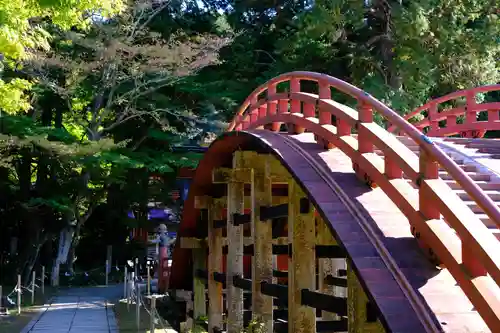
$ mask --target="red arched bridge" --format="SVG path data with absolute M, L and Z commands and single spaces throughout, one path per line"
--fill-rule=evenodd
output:
M 500 224 L 500 165 L 495 159 L 500 150 L 497 140 L 479 139 L 486 129 L 498 130 L 500 103 L 477 103 L 476 94 L 500 89 L 499 85 L 458 92 L 433 101 L 408 116 L 414 116 L 428 110 L 414 126 L 369 94 L 343 81 L 326 75 L 307 72 L 292 72 L 275 78 L 255 90 L 242 105 L 227 131 L 211 145 L 197 169 L 185 207 L 176 245 L 169 285 L 170 296 L 186 300 L 187 327 L 201 326 L 210 332 L 242 332 L 248 325 L 266 332 L 500 332 L 500 244 L 498 239 Z M 439 103 L 466 96 L 465 105 L 438 112 Z M 346 105 L 333 100 L 332 92 L 346 94 Z M 388 131 L 373 121 L 379 116 L 391 125 Z M 429 136 L 447 137 L 458 133 L 474 133 L 463 138 L 433 138 Z M 477 116 L 477 112 L 487 112 L 487 121 Z M 465 119 L 458 125 L 456 118 L 463 114 Z

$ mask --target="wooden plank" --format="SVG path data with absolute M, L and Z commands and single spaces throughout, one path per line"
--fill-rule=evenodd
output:
M 206 270 L 206 262 L 207 258 L 206 247 L 201 248 L 193 250 L 193 287 L 194 298 L 193 311 L 193 317 L 195 320 L 201 317 L 207 316 L 206 309 L 205 281 L 196 274 L 197 270 Z
M 229 179 L 231 180 L 228 184 L 228 198 L 227 221 L 227 234 L 228 242 L 227 269 L 226 282 L 228 290 L 227 305 L 228 312 L 227 321 L 227 333 L 240 333 L 243 329 L 243 290 L 238 288 L 232 284 L 233 276 L 236 275 L 243 277 L 243 226 L 239 225 L 235 226 L 232 220 L 235 213 L 244 213 L 244 183 L 239 181 L 237 177 Z M 239 165 L 237 156 L 233 156 L 233 168 L 237 169 Z M 253 176 L 253 170 L 249 169 L 247 172 L 251 180 Z
M 283 197 L 284 196 L 275 196 L 273 193 L 272 204 L 273 205 L 278 205 L 289 202 L 288 201 L 288 195 Z M 219 198 L 214 198 L 214 203 L 220 204 L 224 206 L 228 205 L 227 204 L 227 196 L 223 196 Z M 245 195 L 244 199 L 244 203 L 245 207 L 251 207 L 251 199 L 250 195 Z
M 252 199 L 252 220 L 254 248 L 254 256 L 252 262 L 252 314 L 255 321 L 264 325 L 263 329 L 267 332 L 273 332 L 273 298 L 261 294 L 261 281 L 272 283 L 273 278 L 272 229 L 272 225 L 271 221 L 261 221 L 260 212 L 260 207 L 265 206 L 272 205 L 271 182 L 269 176 L 271 173 L 269 162 L 270 159 L 266 156 L 258 157 L 267 161 L 264 170 L 257 168 L 253 178 L 251 195 Z
M 268 171 L 267 176 L 272 184 L 288 184 L 290 177 L 289 172 L 279 160 L 271 154 L 260 154 L 256 152 L 252 151 L 239 151 L 235 153 L 239 159 L 240 168 L 244 168 L 264 171 L 267 168 Z
M 318 290 L 322 293 L 329 295 L 340 297 L 346 297 L 346 288 L 330 285 L 325 281 L 327 276 L 338 277 L 339 269 L 346 269 L 346 263 L 344 259 L 318 258 Z M 317 231 L 316 236 L 317 240 L 317 244 L 322 245 L 337 245 L 337 244 L 330 230 L 324 221 L 324 220 L 319 217 L 317 219 Z M 322 320 L 339 320 L 340 318 L 337 314 L 325 311 L 322 311 Z
M 227 196 L 227 184 L 221 183 L 219 184 L 214 184 L 208 189 L 207 194 L 211 195 L 213 199 Z M 288 198 L 288 189 L 287 187 L 288 183 L 281 183 L 274 181 L 272 191 L 274 197 L 283 197 Z M 245 195 L 248 196 L 250 195 L 250 184 L 245 185 Z
M 197 249 L 202 248 L 206 246 L 211 247 L 207 244 L 210 244 L 209 238 L 203 239 L 204 238 L 186 237 L 180 237 L 180 242 L 181 248 L 186 249 Z M 288 237 L 279 237 L 271 240 L 271 243 L 275 245 L 288 245 Z M 243 237 L 243 245 L 248 246 L 254 244 L 254 240 L 253 237 Z M 227 238 L 221 236 L 221 247 L 227 246 L 228 244 Z M 214 229 L 213 222 L 211 225 L 212 229 Z
M 208 239 L 208 280 L 209 314 L 208 318 L 209 332 L 216 331 L 213 329 L 218 329 L 222 330 L 223 297 L 222 292 L 222 284 L 221 284 L 214 280 L 214 272 L 222 272 L 222 229 L 213 227 L 212 220 L 221 218 L 221 214 L 222 206 L 212 203 L 209 208 Z
M 234 169 L 226 168 L 218 168 L 213 170 L 212 177 L 212 181 L 214 184 L 221 183 L 228 184 L 232 182 L 245 183 L 251 183 L 251 168 L 232 168 Z M 245 185 L 241 185 L 242 187 Z M 229 194 L 229 188 L 228 191 Z
M 293 247 L 292 255 L 289 259 L 288 280 L 289 285 L 288 298 L 288 312 L 289 316 L 288 329 L 288 333 L 312 333 L 316 331 L 316 313 L 315 309 L 301 304 L 301 293 L 302 289 L 314 290 L 316 286 L 315 253 L 315 215 L 313 207 L 300 187 L 293 179 L 289 184 L 289 206 L 288 229 L 288 235 Z

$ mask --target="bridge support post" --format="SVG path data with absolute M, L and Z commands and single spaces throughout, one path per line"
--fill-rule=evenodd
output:
M 222 272 L 222 228 L 215 228 L 214 221 L 221 218 L 221 207 L 211 201 L 208 207 L 208 289 L 209 305 L 208 314 L 208 331 L 213 333 L 215 329 L 219 329 L 222 331 L 223 296 L 222 291 L 222 284 L 214 280 L 214 272 L 218 273 Z
M 301 298 L 301 289 L 315 290 L 316 285 L 315 256 L 315 218 L 314 209 L 311 203 L 298 184 L 292 180 L 289 184 L 289 202 L 288 225 L 288 235 L 289 241 L 292 245 L 292 254 L 289 258 L 288 273 L 288 333 L 312 333 L 316 331 L 316 309 L 302 305 Z
M 254 256 L 252 262 L 252 311 L 253 319 L 263 324 L 265 332 L 273 332 L 273 299 L 261 293 L 261 282 L 264 281 L 272 284 L 273 276 L 272 231 L 272 220 L 265 221 L 261 220 L 260 211 L 261 206 L 272 206 L 272 186 L 270 177 L 271 173 L 269 160 L 272 156 L 258 155 L 255 157 L 261 168 L 254 169 L 254 177 L 251 184 L 251 218 L 254 247 Z
M 318 291 L 324 294 L 345 298 L 347 295 L 346 288 L 328 284 L 325 280 L 330 276 L 337 278 L 339 278 L 339 270 L 346 270 L 346 263 L 345 259 L 318 258 Z M 317 217 L 317 245 L 338 245 L 324 220 Z M 322 320 L 339 320 L 340 318 L 337 314 L 326 311 L 322 311 Z
M 385 330 L 378 318 L 377 312 L 365 293 L 356 275 L 351 266 L 351 262 L 347 262 L 347 274 L 348 286 L 347 290 L 348 296 L 347 312 L 348 320 L 348 333 L 384 333 Z
M 243 298 L 243 290 L 233 285 L 233 276 L 243 277 L 243 225 L 235 225 L 234 218 L 235 214 L 244 214 L 244 182 L 239 181 L 231 173 L 231 178 L 228 184 L 227 211 L 227 240 L 228 244 L 227 267 L 226 283 L 227 287 L 227 308 L 228 312 L 227 319 L 227 333 L 240 333 L 243 329 L 243 313 L 244 309 Z M 233 157 L 233 170 L 239 168 L 242 163 L 242 156 L 236 152 Z
M 206 268 L 206 263 L 207 257 L 206 248 L 207 247 L 203 246 L 193 250 L 193 291 L 194 295 L 193 308 L 193 319 L 195 320 L 202 316 L 206 316 L 206 302 L 205 283 L 203 279 L 198 275 L 198 271 L 205 270 Z M 206 215 L 210 212 L 205 211 Z

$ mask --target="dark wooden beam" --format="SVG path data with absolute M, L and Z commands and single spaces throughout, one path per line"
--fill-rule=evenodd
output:
M 328 276 L 325 276 L 324 282 L 329 285 L 331 285 L 341 287 L 347 287 L 347 278 L 335 277 L 331 275 L 326 275 Z
M 331 321 L 317 320 L 316 323 L 316 332 L 320 333 L 333 332 L 348 332 L 348 320 L 344 318 L 340 320 Z M 274 323 L 274 333 L 288 333 L 288 322 L 279 321 Z
M 234 214 L 233 215 L 233 225 L 237 226 L 250 223 L 251 221 L 251 215 L 249 214 L 242 214 L 236 213 Z
M 227 221 L 226 219 L 222 219 L 220 220 L 213 220 L 213 228 L 217 229 L 221 228 L 225 228 L 227 225 Z
M 238 288 L 245 290 L 252 290 L 252 280 L 243 278 L 237 275 L 236 275 L 234 276 L 233 277 L 233 285 Z
M 261 292 L 266 295 L 269 296 L 277 298 L 283 301 L 289 300 L 288 299 L 288 287 L 283 285 L 270 283 L 263 281 L 261 284 Z
M 328 295 L 308 290 L 309 289 L 301 289 L 301 304 L 307 306 L 338 314 L 338 315 L 343 316 L 347 315 L 347 299 L 345 298 Z
M 317 245 L 315 246 L 316 250 L 316 258 L 346 258 L 347 254 L 345 250 L 341 247 L 337 245 Z
M 288 272 L 286 271 L 273 270 L 273 276 L 277 278 L 288 278 Z
M 287 217 L 288 215 L 288 204 L 283 204 L 271 206 L 261 206 L 260 209 L 260 217 L 262 221 L 271 220 L 279 218 Z
M 343 319 L 332 321 L 326 321 L 322 320 L 320 321 L 316 321 L 316 332 L 347 332 L 348 330 L 348 320 L 345 318 L 341 318 Z
M 214 280 L 221 283 L 225 283 L 226 279 L 226 275 L 224 273 L 218 272 L 214 272 L 213 275 Z

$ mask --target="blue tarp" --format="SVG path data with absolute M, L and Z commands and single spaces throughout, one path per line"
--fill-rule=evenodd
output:
M 160 219 L 169 220 L 171 214 L 171 210 L 167 208 L 163 209 L 155 208 L 150 208 L 148 215 L 148 220 L 155 219 Z M 183 202 L 187 199 L 189 188 L 191 183 L 191 179 L 177 179 L 176 182 L 180 193 L 180 197 Z M 130 218 L 135 218 L 135 217 L 132 211 L 129 211 L 127 215 Z
M 168 220 L 171 215 L 171 210 L 167 208 L 164 209 L 152 208 L 149 211 L 148 216 L 148 220 L 155 219 L 163 219 Z M 127 215 L 130 218 L 135 218 L 133 211 L 129 211 Z

